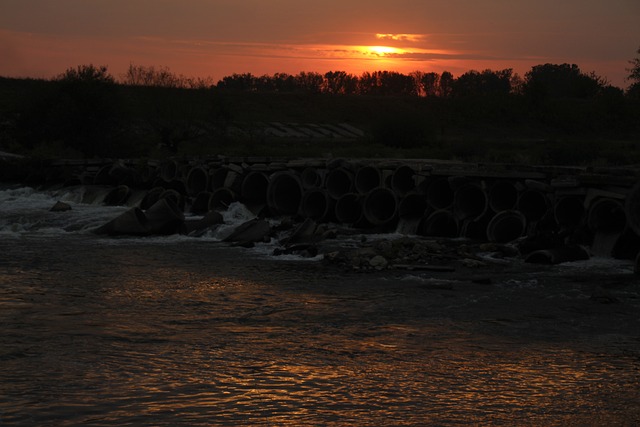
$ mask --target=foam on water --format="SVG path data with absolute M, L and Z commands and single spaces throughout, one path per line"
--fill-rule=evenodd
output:
M 0 236 L 7 238 L 18 238 L 27 235 L 45 238 L 57 238 L 69 233 L 89 234 L 96 228 L 108 222 L 128 210 L 132 206 L 103 206 L 102 201 L 108 192 L 108 188 L 97 188 L 73 187 L 49 191 L 39 191 L 30 187 L 0 189 Z M 228 236 L 241 224 L 257 217 L 244 205 L 238 202 L 233 202 L 226 211 L 221 211 L 224 223 L 210 228 L 203 234 L 197 237 L 176 234 L 167 236 L 153 236 L 143 237 L 125 236 L 113 237 L 95 236 L 96 243 L 109 246 L 147 244 L 175 244 L 198 241 L 220 244 Z M 274 256 L 274 250 L 279 247 L 279 238 L 272 238 L 270 242 L 259 243 L 247 250 L 254 256 L 285 261 L 320 261 L 323 255 L 309 258 L 294 254 Z M 49 211 L 59 200 L 71 205 L 71 210 L 60 212 Z M 186 214 L 186 220 L 202 219 L 201 216 Z M 268 220 L 273 227 L 280 225 L 280 221 L 276 219 Z
M 599 256 L 594 256 L 587 260 L 582 260 L 558 264 L 559 268 L 570 270 L 572 269 L 577 270 L 600 270 L 607 271 L 614 274 L 620 273 L 621 274 L 632 273 L 634 268 L 633 261 Z
M 114 206 L 90 205 L 81 203 L 85 192 L 80 188 L 52 191 L 38 191 L 30 187 L 21 187 L 19 188 L 8 188 L 0 190 L 0 235 L 16 237 L 28 233 L 34 233 L 45 236 L 50 235 L 57 235 L 69 232 L 87 232 L 125 211 L 127 207 Z M 51 212 L 50 210 L 59 200 L 71 205 L 71 210 L 63 212 Z

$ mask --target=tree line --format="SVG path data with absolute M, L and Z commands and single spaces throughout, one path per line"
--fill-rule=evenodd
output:
M 106 66 L 82 65 L 69 69 L 50 80 L 0 79 L 0 150 L 26 152 L 48 146 L 48 151 L 60 152 L 69 149 L 86 156 L 141 156 L 160 145 L 176 150 L 186 144 L 217 145 L 240 138 L 233 128 L 247 123 L 277 121 L 312 122 L 316 121 L 351 122 L 368 131 L 372 141 L 383 145 L 404 148 L 435 147 L 443 141 L 524 136 L 532 138 L 610 138 L 636 141 L 640 128 L 640 57 L 630 61 L 628 81 L 630 85 L 624 92 L 593 73 L 585 73 L 575 64 L 544 64 L 533 66 L 522 78 L 511 69 L 470 71 L 455 77 L 449 72 L 415 72 L 408 74 L 391 71 L 365 72 L 357 76 L 344 71 L 286 73 L 258 76 L 249 73 L 228 75 L 216 82 L 209 78 L 190 78 L 163 67 L 133 65 L 117 79 Z M 243 135 L 251 141 L 263 141 L 257 129 Z
M 316 72 L 301 72 L 296 74 L 280 73 L 257 76 L 251 73 L 234 74 L 224 77 L 215 84 L 211 78 L 189 78 L 183 75 L 172 73 L 168 68 L 131 65 L 119 82 L 126 85 L 195 89 L 215 89 L 243 92 L 278 93 L 317 93 L 343 95 L 416 96 L 449 98 L 453 97 L 518 95 L 587 98 L 604 92 L 624 94 L 622 89 L 613 86 L 604 78 L 593 73 L 585 73 L 575 64 L 552 64 L 548 63 L 535 66 L 522 77 L 509 68 L 500 70 L 486 69 L 482 71 L 470 70 L 457 77 L 447 71 L 441 73 L 416 71 L 408 74 L 392 71 L 363 72 L 360 76 L 343 71 L 330 71 L 323 74 Z M 639 73 L 632 70 L 629 79 L 635 81 L 626 93 L 634 95 L 638 92 Z M 75 77 L 76 71 L 72 69 L 58 78 Z

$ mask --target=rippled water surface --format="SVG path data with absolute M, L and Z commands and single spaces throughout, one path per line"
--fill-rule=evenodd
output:
M 492 278 L 491 284 L 476 283 L 458 274 L 389 272 L 370 274 L 343 273 L 313 261 L 283 261 L 209 241 L 105 239 L 86 234 L 46 235 L 3 235 L 0 241 L 0 425 L 54 426 L 91 425 L 519 425 L 634 425 L 640 424 L 640 396 L 639 287 L 623 266 L 605 286 L 603 299 L 577 266 L 565 266 L 543 274 L 523 267 Z

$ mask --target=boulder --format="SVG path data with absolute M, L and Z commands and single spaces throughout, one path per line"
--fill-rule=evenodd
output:
M 242 246 L 248 243 L 259 242 L 266 241 L 271 231 L 271 225 L 265 220 L 256 218 L 240 224 L 230 235 L 226 237 L 223 241 L 233 243 Z
M 54 206 L 49 210 L 52 212 L 63 212 L 71 210 L 73 208 L 68 204 L 64 202 L 58 201 L 54 204 Z

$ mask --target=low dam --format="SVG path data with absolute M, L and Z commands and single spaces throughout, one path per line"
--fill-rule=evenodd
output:
M 55 161 L 22 178 L 33 184 L 101 186 L 110 189 L 103 194 L 105 204 L 134 206 L 144 212 L 159 200 L 167 199 L 180 211 L 201 215 L 226 208 L 235 201 L 240 201 L 260 217 L 286 216 L 298 220 L 312 220 L 317 223 L 332 222 L 351 226 L 358 229 L 438 237 L 460 237 L 489 242 L 504 243 L 527 238 L 532 241 L 527 253 L 541 262 L 560 263 L 566 247 L 578 246 L 588 248 L 592 255 L 634 259 L 640 250 L 640 171 L 632 168 L 595 168 L 473 164 L 432 160 L 314 159 L 288 159 L 215 157 L 207 159 L 171 159 L 162 161 L 112 160 Z

